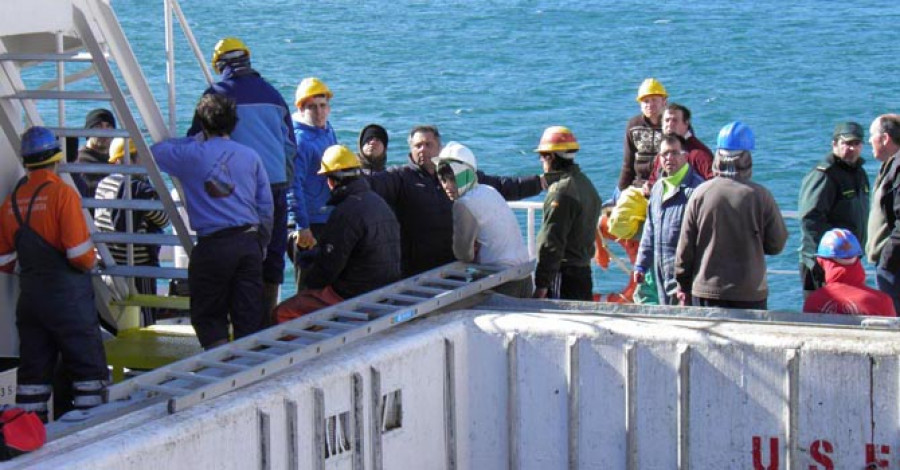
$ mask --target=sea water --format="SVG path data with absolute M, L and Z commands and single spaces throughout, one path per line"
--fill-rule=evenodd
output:
M 401 0 L 382 2 L 257 0 L 221 1 L 181 0 L 181 5 L 207 62 L 217 39 L 236 35 L 250 46 L 253 66 L 292 102 L 295 88 L 303 77 L 318 76 L 335 92 L 330 119 L 341 142 L 356 150 L 358 131 L 369 122 L 381 123 L 390 132 L 389 163 L 407 162 L 406 133 L 416 123 L 439 125 L 444 141 L 457 140 L 471 147 L 484 171 L 502 175 L 533 175 L 541 169 L 533 150 L 544 127 L 564 124 L 573 130 L 583 148 L 576 159 L 605 199 L 611 195 L 621 167 L 624 126 L 639 110 L 635 94 L 643 78 L 656 77 L 667 87 L 671 101 L 690 107 L 697 136 L 712 148 L 719 128 L 731 121 L 742 120 L 756 131 L 753 179 L 771 190 L 782 210 L 796 210 L 799 181 L 830 149 L 831 130 L 838 121 L 856 120 L 866 127 L 877 114 L 900 111 L 894 36 L 900 10 L 867 0 L 848 3 L 760 0 L 752 2 L 676 1 L 429 1 Z M 166 98 L 162 1 L 113 0 L 114 7 L 162 107 L 169 106 Z M 799 235 L 796 220 L 789 220 L 790 241 L 782 254 L 768 258 L 769 268 L 791 274 L 770 274 L 769 308 L 798 310 L 803 303 L 797 270 Z M 184 37 L 176 30 L 177 133 L 184 133 L 205 81 Z M 611 291 L 625 284 L 623 273 L 596 271 L 596 287 Z M 863 153 L 871 180 L 879 168 L 867 143 Z

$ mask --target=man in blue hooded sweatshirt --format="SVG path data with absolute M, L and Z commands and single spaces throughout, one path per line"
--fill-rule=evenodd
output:
M 324 176 L 318 174 L 323 154 L 328 147 L 337 144 L 337 137 L 328 119 L 330 112 L 330 104 L 333 94 L 324 82 L 314 77 L 307 77 L 300 82 L 295 95 L 295 103 L 297 110 L 292 116 L 297 152 L 294 162 L 295 172 L 293 178 L 291 207 L 297 229 L 291 238 L 301 256 L 295 256 L 295 270 L 298 282 L 298 288 L 302 287 L 301 274 L 303 263 L 300 259 L 304 250 L 308 250 L 316 245 L 316 238 L 320 235 L 329 215 L 327 203 L 331 195 Z
M 227 96 L 237 103 L 238 123 L 230 136 L 232 140 L 250 147 L 259 154 L 269 180 L 274 207 L 274 224 L 263 264 L 263 300 L 266 312 L 271 313 L 278 301 L 280 286 L 284 279 L 285 255 L 287 240 L 287 221 L 288 205 L 287 196 L 296 146 L 291 133 L 292 126 L 289 108 L 280 93 L 251 67 L 249 49 L 239 38 L 227 37 L 216 43 L 212 57 L 212 69 L 221 75 L 220 81 L 208 88 L 203 95 L 214 94 Z M 187 135 L 192 136 L 202 132 L 201 124 L 196 115 Z

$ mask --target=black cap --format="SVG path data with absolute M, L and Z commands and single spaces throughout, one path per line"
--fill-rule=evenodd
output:
M 834 128 L 833 135 L 833 140 L 837 140 L 840 139 L 845 141 L 858 140 L 863 140 L 864 136 L 864 129 L 860 124 L 851 121 L 840 123 Z
M 100 124 L 101 122 L 105 122 L 109 124 L 114 128 L 116 127 L 116 121 L 114 115 L 110 110 L 102 108 L 97 108 L 88 113 L 85 120 L 85 128 L 90 129 Z
M 361 149 L 364 144 L 373 137 L 374 137 L 381 141 L 387 150 L 389 140 L 387 131 L 381 126 L 377 124 L 369 124 L 361 130 L 359 145 Z

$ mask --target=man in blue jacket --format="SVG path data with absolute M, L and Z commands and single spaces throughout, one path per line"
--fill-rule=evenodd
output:
M 291 132 L 290 110 L 280 93 L 251 67 L 249 48 L 239 39 L 227 36 L 216 44 L 212 58 L 212 68 L 221 75 L 220 81 L 206 90 L 203 94 L 217 94 L 226 96 L 236 101 L 238 122 L 230 138 L 253 149 L 260 155 L 269 181 L 274 208 L 274 223 L 263 266 L 264 304 L 267 312 L 271 312 L 278 301 L 279 289 L 284 277 L 284 262 L 287 239 L 287 216 L 288 208 L 287 195 L 296 148 Z M 195 117 L 188 135 L 194 136 L 202 131 L 199 119 Z
M 291 208 L 296 226 L 292 239 L 301 256 L 295 256 L 295 272 L 298 282 L 298 289 L 303 287 L 300 283 L 300 272 L 304 266 L 308 267 L 308 262 L 298 262 L 302 257 L 302 252 L 315 246 L 329 216 L 327 204 L 330 195 L 325 176 L 318 174 L 324 152 L 329 147 L 338 143 L 336 135 L 328 119 L 330 112 L 330 104 L 333 94 L 324 82 L 314 77 L 303 78 L 296 91 L 295 102 L 297 110 L 292 116 L 297 152 L 294 163 L 295 171 L 293 176 Z
M 191 228 L 197 233 L 198 241 L 191 254 L 188 275 L 191 291 L 190 311 L 191 321 L 201 344 L 206 350 L 227 343 L 229 336 L 228 327 L 230 321 L 235 339 L 251 334 L 263 328 L 267 321 L 262 302 L 262 268 L 263 252 L 268 244 L 273 224 L 273 205 L 269 182 L 260 157 L 253 149 L 229 139 L 237 120 L 236 103 L 229 98 L 216 93 L 202 96 L 195 112 L 204 131 L 197 136 L 168 140 L 155 144 L 151 149 L 160 169 L 179 179 L 183 185 Z

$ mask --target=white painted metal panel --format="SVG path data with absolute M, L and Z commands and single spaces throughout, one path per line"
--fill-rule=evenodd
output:
M 508 357 L 506 347 L 507 339 L 502 335 L 484 333 L 478 327 L 469 329 L 455 343 L 456 359 L 455 363 L 457 428 L 458 441 L 458 469 L 484 469 L 505 468 L 508 464 L 509 437 L 508 400 Z
M 567 359 L 565 338 L 535 338 L 518 334 L 510 343 L 511 374 L 510 383 L 513 393 L 511 407 L 512 443 L 511 468 L 526 470 L 531 469 L 566 468 L 568 460 L 568 392 L 568 386 L 566 377 Z
M 3 13 L 0 17 L 0 35 L 15 35 L 22 34 L 61 31 L 68 31 L 72 29 L 72 0 L 30 0 L 26 2 L 13 2 L 9 1 L 3 2 Z
M 765 452 L 760 455 L 759 462 L 765 466 L 770 465 L 768 438 L 782 436 L 786 425 L 783 414 L 786 365 L 785 353 L 782 349 L 756 348 L 745 345 L 727 345 L 701 346 L 692 349 L 690 365 L 690 402 L 688 443 L 690 468 L 698 469 L 713 468 L 754 468 L 753 441 L 757 438 L 761 444 L 766 442 Z M 783 446 L 784 438 L 778 442 Z
M 626 468 L 626 429 L 625 425 L 626 407 L 626 359 L 624 342 L 605 344 L 584 338 L 573 345 L 572 354 L 577 355 L 576 382 L 571 385 L 577 392 L 577 401 L 573 415 L 578 416 L 578 424 L 575 431 L 577 443 L 575 455 L 575 469 L 619 469 Z
M 629 395 L 627 406 L 633 409 L 634 421 L 628 424 L 632 427 L 628 431 L 634 434 L 633 443 L 628 451 L 639 469 L 650 469 L 669 468 L 677 458 L 677 343 L 664 344 L 634 344 L 633 364 L 629 364 L 629 375 L 633 375 L 634 384 L 628 388 L 633 397 Z
M 445 403 L 444 390 L 444 349 L 440 337 L 431 342 L 408 349 L 399 354 L 391 355 L 388 361 L 376 360 L 372 367 L 380 372 L 381 396 L 400 390 L 402 399 L 402 426 L 381 433 L 381 444 L 384 469 L 408 468 L 425 469 L 445 469 L 447 464 L 444 410 Z

